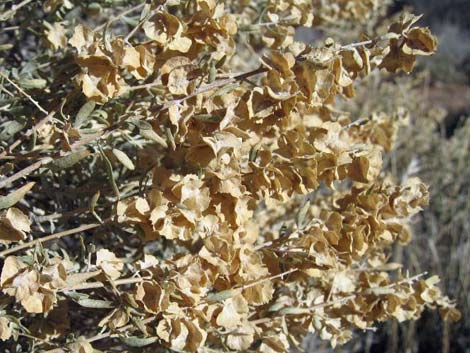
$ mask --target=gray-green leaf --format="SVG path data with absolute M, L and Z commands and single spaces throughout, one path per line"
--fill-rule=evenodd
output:
M 75 119 L 74 127 L 78 128 L 86 122 L 93 111 L 95 107 L 95 102 L 93 101 L 89 101 L 82 106 L 77 114 L 76 118 Z
M 152 130 L 141 130 L 140 132 L 143 137 L 147 139 L 157 143 L 166 148 L 168 147 L 167 143 L 165 140 Z
M 127 155 L 127 154 L 117 149 L 113 149 L 112 151 L 115 156 L 119 161 L 121 163 L 128 169 L 130 170 L 134 170 L 135 168 L 135 167 L 132 161 Z
M 142 347 L 155 343 L 158 339 L 157 337 L 139 338 L 140 337 L 120 337 L 120 340 L 125 344 L 131 347 Z
M 22 78 L 24 79 L 20 79 L 19 82 L 20 86 L 24 88 L 25 89 L 42 89 L 46 87 L 47 83 L 48 82 L 44 79 L 30 79 Z
M 212 302 L 219 302 L 227 299 L 232 297 L 234 294 L 233 290 L 227 289 L 229 290 L 226 290 L 210 294 L 206 296 L 207 301 Z
M 100 300 L 84 298 L 85 299 L 80 299 L 76 302 L 80 305 L 87 308 L 100 308 L 105 309 L 114 307 L 112 302 L 104 300 Z
M 30 191 L 35 184 L 35 182 L 31 182 L 16 190 L 5 196 L 0 197 L 0 209 L 5 209 L 10 207 L 14 205 L 23 198 L 26 194 L 26 193 Z
M 53 161 L 49 164 L 49 168 L 53 171 L 57 171 L 69 168 L 81 161 L 83 159 L 87 157 L 91 154 L 89 150 L 83 149 L 85 150 L 78 151 L 65 156 Z

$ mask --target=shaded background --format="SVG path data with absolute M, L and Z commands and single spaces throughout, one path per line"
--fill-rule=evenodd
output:
M 441 276 L 440 286 L 444 293 L 456 301 L 463 318 L 458 323 L 447 324 L 441 320 L 438 313 L 427 310 L 419 321 L 406 323 L 389 322 L 380 326 L 376 332 L 358 332 L 354 339 L 345 346 L 333 349 L 313 336 L 306 341 L 307 352 L 424 353 L 441 352 L 445 353 L 470 352 L 470 118 L 470 21 L 470 0 L 409 0 L 394 2 L 389 11 L 391 15 L 405 9 L 417 14 L 423 14 L 422 23 L 430 27 L 439 40 L 438 52 L 434 56 L 423 58 L 412 76 L 403 75 L 381 81 L 367 80 L 358 91 L 358 98 L 351 110 L 359 117 L 376 110 L 393 112 L 399 105 L 410 112 L 411 124 L 401 130 L 397 146 L 387 158 L 386 168 L 399 180 L 411 176 L 420 176 L 430 187 L 430 204 L 420 215 L 412 220 L 414 238 L 409 246 L 395 248 L 393 256 L 414 274 L 425 271 Z

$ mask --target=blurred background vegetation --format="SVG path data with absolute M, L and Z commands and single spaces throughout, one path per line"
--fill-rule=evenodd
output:
M 393 256 L 413 273 L 425 271 L 438 274 L 442 278 L 441 287 L 446 294 L 455 299 L 463 317 L 457 324 L 447 325 L 441 320 L 438 313 L 426 312 L 419 321 L 404 323 L 390 322 L 383 325 L 375 332 L 359 333 L 348 345 L 332 350 L 328 345 L 313 338 L 308 339 L 306 343 L 307 352 L 423 353 L 436 352 L 451 353 L 470 352 L 470 156 L 470 0 L 408 0 L 393 2 L 389 10 L 391 15 L 407 9 L 415 13 L 424 15 L 422 20 L 440 40 L 437 55 L 420 60 L 418 74 L 411 77 L 405 75 L 385 82 L 370 77 L 357 92 L 360 99 L 355 101 L 356 116 L 364 116 L 375 110 L 393 112 L 399 105 L 410 112 L 411 124 L 402 129 L 397 145 L 388 157 L 387 168 L 395 178 L 400 179 L 410 176 L 419 176 L 430 186 L 430 205 L 416 218 L 412 220 L 414 238 L 409 246 L 395 249 Z

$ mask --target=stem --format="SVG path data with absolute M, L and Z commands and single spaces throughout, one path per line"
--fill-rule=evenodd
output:
M 135 325 L 132 323 L 117 329 L 118 333 L 113 333 L 110 332 L 99 334 L 87 339 L 86 341 L 90 343 L 96 341 L 97 341 L 113 336 L 117 335 L 119 333 L 122 333 L 130 329 L 135 328 Z M 60 353 L 64 351 L 61 349 L 52 349 L 50 350 L 45 351 L 42 353 Z M 142 321 L 143 324 L 147 324 L 155 320 L 157 318 L 155 317 L 151 317 L 143 320 Z
M 10 27 L 5 27 L 2 29 L 0 30 L 3 32 L 12 31 L 16 30 L 20 28 L 20 26 L 8 26 Z
M 32 2 L 34 0 L 23 0 L 22 2 L 17 5 L 13 6 L 10 10 L 5 13 L 4 13 L 2 17 L 7 18 L 8 18 L 13 14 L 15 13 L 21 8 Z
M 46 344 L 50 346 L 57 346 L 57 344 L 54 344 L 46 340 L 39 337 L 38 337 L 24 333 L 18 333 L 19 337 L 20 336 L 26 337 L 33 340 L 36 340 L 44 344 Z
M 162 109 L 163 111 L 168 109 L 171 105 L 185 101 L 198 95 L 236 82 L 245 80 L 245 79 L 268 71 L 268 69 L 262 66 L 258 68 L 245 73 L 240 74 L 231 78 L 219 80 L 209 84 L 207 84 L 201 87 L 193 93 L 184 97 L 180 99 L 176 99 L 169 101 L 165 103 Z
M 129 9 L 124 11 L 118 15 L 110 19 L 110 20 L 103 24 L 95 28 L 94 31 L 97 32 L 101 30 L 106 26 L 122 18 L 122 17 L 127 15 L 144 7 L 145 6 L 145 2 L 142 3 L 133 7 Z
M 48 222 L 59 219 L 66 219 L 74 216 L 78 214 L 82 214 L 87 212 L 89 211 L 89 207 L 83 207 L 71 211 L 61 212 L 57 212 L 52 214 L 41 216 L 34 217 L 36 218 L 35 219 L 36 223 L 40 224 L 41 223 Z
M 0 189 L 5 187 L 9 184 L 19 179 L 28 175 L 38 169 L 44 164 L 48 163 L 53 159 L 50 157 L 47 157 L 43 158 L 23 169 L 11 176 L 1 181 L 0 182 Z
M 127 89 L 127 91 L 134 91 L 138 90 L 151 88 L 160 86 L 162 84 L 153 82 L 151 83 L 145 84 L 133 86 L 129 86 Z
M 380 36 L 369 40 L 353 43 L 346 45 L 340 47 L 340 50 L 346 50 L 351 49 L 357 47 L 368 45 L 372 44 L 372 43 L 380 41 L 384 39 L 384 36 Z
M 130 39 L 141 27 L 144 22 L 150 17 L 150 13 L 148 13 L 131 31 L 125 38 L 124 40 L 127 44 L 128 43 Z M 156 9 L 155 11 L 158 12 L 163 6 L 164 5 L 159 5 Z
M 0 72 L 0 76 L 2 77 L 15 87 L 15 88 L 29 100 L 42 112 L 47 115 L 49 115 L 49 113 L 36 101 L 20 87 L 14 82 L 5 75 L 4 74 Z M 18 5 L 19 6 L 22 4 Z
M 83 283 L 83 284 L 67 288 L 61 289 L 60 292 L 75 291 L 84 290 L 88 289 L 92 289 L 101 288 L 105 286 L 105 284 L 101 282 L 94 282 L 90 283 Z M 150 278 L 143 278 L 137 277 L 139 278 L 133 277 L 135 278 L 126 278 L 114 281 L 114 284 L 117 286 L 122 285 L 139 283 Z
M 286 313 L 279 316 L 280 317 L 291 315 L 313 314 L 316 309 L 324 308 L 330 306 L 343 303 L 343 302 L 354 299 L 361 295 L 366 295 L 370 294 L 370 290 L 366 290 L 359 293 L 354 294 L 344 297 L 311 306 L 307 308 L 302 308 L 305 310 L 304 312 Z M 407 278 L 380 288 L 382 289 L 386 289 L 395 287 L 404 283 L 411 283 L 415 281 L 428 273 L 424 272 L 419 274 L 412 277 Z M 271 318 L 264 318 L 256 320 L 249 322 L 255 325 L 270 322 L 275 318 L 269 317 Z
M 371 44 L 374 41 L 372 40 L 368 40 L 366 41 L 359 42 L 355 43 L 352 43 L 347 45 L 341 46 L 341 50 L 345 50 L 350 49 L 357 47 Z
M 18 245 L 9 249 L 4 250 L 0 252 L 0 257 L 5 257 L 5 256 L 19 251 L 25 249 L 33 247 L 37 244 L 41 244 L 45 242 L 62 238 L 62 237 L 79 233 L 85 231 L 100 227 L 110 222 L 110 219 L 106 219 L 103 224 L 98 223 L 86 224 L 75 228 L 60 232 L 49 235 L 26 243 Z
M 270 248 L 274 245 L 279 246 L 284 243 L 289 241 L 293 239 L 291 238 L 299 233 L 299 232 L 300 231 L 296 230 L 291 233 L 283 237 L 278 238 L 271 241 L 268 241 L 260 244 L 254 247 L 255 252 L 265 248 Z
M 40 120 L 30 129 L 21 137 L 19 138 L 8 147 L 9 148 L 1 153 L 0 154 L 0 159 L 5 157 L 7 154 L 7 152 L 11 153 L 17 146 L 21 144 L 24 140 L 25 139 L 30 136 L 41 127 L 50 120 L 52 119 L 56 112 L 54 111 L 53 111 Z
M 264 282 L 273 280 L 281 277 L 288 274 L 298 271 L 298 269 L 297 268 L 293 268 L 282 273 L 265 278 L 260 279 L 255 281 L 255 282 L 245 285 L 235 289 L 241 290 L 244 290 L 252 287 Z

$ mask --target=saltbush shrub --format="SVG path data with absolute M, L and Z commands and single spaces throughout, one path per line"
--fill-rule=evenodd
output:
M 0 238 L 2 245 L 0 336 L 5 352 L 190 351 L 239 351 L 284 352 L 299 346 L 309 331 L 335 346 L 350 340 L 355 329 L 372 330 L 377 322 L 393 319 L 400 321 L 417 319 L 425 308 L 438 309 L 445 320 L 459 318 L 455 305 L 437 288 L 438 278 L 425 273 L 409 274 L 399 263 L 389 262 L 392 246 L 410 242 L 409 219 L 427 204 L 427 187 L 416 177 L 398 183 L 382 169 L 382 158 L 392 147 L 400 125 L 407 124 L 408 114 L 399 108 L 393 113 L 375 112 L 364 118 L 340 109 L 340 100 L 354 100 L 356 83 L 373 72 L 411 73 L 417 57 L 433 55 L 438 44 L 428 28 L 419 27 L 417 16 L 405 13 L 386 20 L 386 2 L 370 0 L 305 1 L 301 0 L 233 1 L 198 0 L 100 1 L 49 0 L 40 5 L 28 0 L 16 4 L 4 3 L 1 18 L 1 165 Z M 318 44 L 296 41 L 296 27 L 365 29 L 355 42 L 343 44 L 331 37 Z

